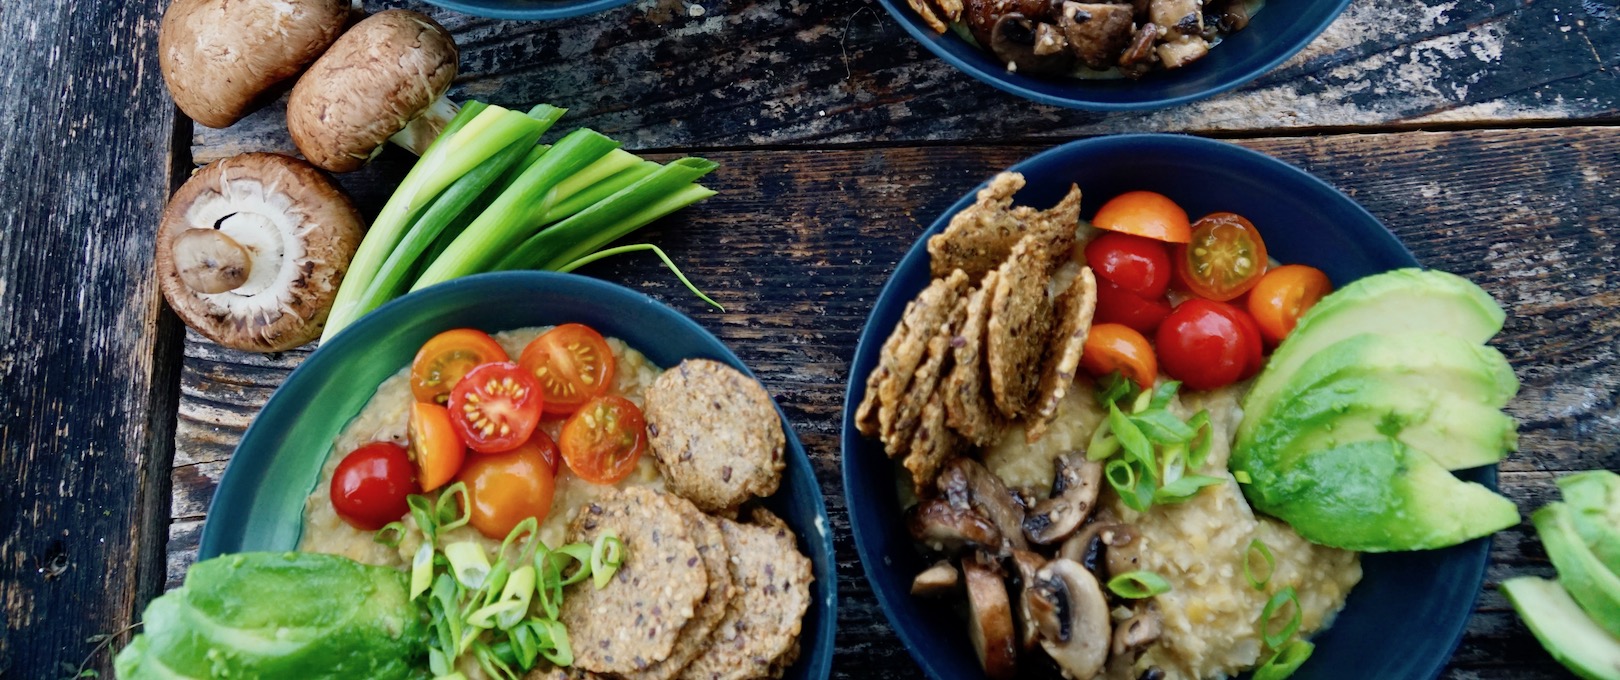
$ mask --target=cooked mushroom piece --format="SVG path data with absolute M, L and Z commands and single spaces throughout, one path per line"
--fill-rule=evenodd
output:
M 176 104 L 187 116 L 206 127 L 221 128 L 230 126 L 284 90 L 275 86 L 297 75 L 337 40 L 349 18 L 350 0 L 176 0 L 166 8 L 158 34 L 160 71 Z
M 455 114 L 458 108 L 444 96 L 457 72 L 459 53 L 449 33 L 430 17 L 407 10 L 386 10 L 366 18 L 347 32 L 299 79 L 290 96 L 287 113 L 288 128 L 298 149 L 314 164 L 331 172 L 348 172 L 363 166 L 390 140 L 420 155 Z
M 1034 586 L 1024 591 L 1033 616 L 1040 631 L 1042 647 L 1063 671 L 1066 677 L 1077 680 L 1092 678 L 1102 669 L 1107 660 L 1112 634 L 1107 602 L 1098 581 L 1078 563 L 1065 559 L 1058 559 L 1050 562 L 1037 573 Z
M 1059 25 L 1063 30 L 1073 53 L 1087 66 L 1096 69 L 1106 69 L 1113 66 L 1118 57 L 1130 44 L 1133 21 L 1131 8 L 1127 5 L 1095 3 L 1063 2 L 1059 16 Z
M 911 595 L 935 597 L 947 595 L 955 591 L 961 581 L 958 569 L 950 561 L 941 561 L 921 572 L 914 578 L 911 590 Z
M 1150 605 L 1117 626 L 1112 641 L 1110 652 L 1116 658 L 1132 662 L 1146 648 L 1158 641 L 1162 632 L 1161 620 L 1157 611 Z
M 156 261 L 160 287 L 170 305 L 190 327 L 217 343 L 234 349 L 265 352 L 287 350 L 311 341 L 319 334 L 339 285 L 364 232 L 363 220 L 348 198 L 320 172 L 303 161 L 275 154 L 249 153 L 218 161 L 195 173 L 170 200 L 158 230 Z
M 1024 517 L 1023 531 L 1030 542 L 1043 545 L 1054 544 L 1072 535 L 1093 510 L 1100 492 L 1103 466 L 1100 462 L 1088 460 L 1077 451 L 1054 458 L 1055 475 L 1050 497 L 1037 503 Z
M 976 40 L 983 46 L 988 47 L 991 42 L 993 30 L 998 20 L 1009 14 L 1018 14 L 1036 21 L 1053 22 L 1056 18 L 1056 8 L 1063 0 L 966 0 L 962 17 Z
M 969 631 L 971 641 L 987 676 L 995 680 L 1008 680 L 1016 675 L 1017 666 L 1012 614 L 1006 586 L 1000 574 L 992 567 L 973 559 L 967 559 L 962 565 L 969 598 L 970 614 Z
M 1138 537 L 1133 526 L 1126 524 L 1115 524 L 1103 530 L 1100 535 L 1107 548 L 1105 555 L 1109 575 L 1118 575 L 1139 569 L 1137 551 L 1132 549 Z
M 1100 580 L 1106 580 L 1106 547 L 1101 536 L 1102 530 L 1110 525 L 1106 522 L 1094 520 L 1083 525 L 1080 530 L 1061 544 L 1057 556 L 1078 562 Z
M 1150 0 L 1149 15 L 1152 22 L 1157 25 L 1170 36 L 1199 36 L 1203 30 L 1203 21 L 1200 0 Z
M 970 509 L 994 523 L 1002 535 L 1007 550 L 1028 550 L 1022 529 L 1025 513 L 1022 505 L 1000 479 L 977 461 L 959 456 L 949 463 L 935 483 L 943 498 L 960 510 Z
M 1117 63 L 1125 74 L 1132 77 L 1138 77 L 1148 71 L 1155 56 L 1154 46 L 1157 39 L 1162 33 L 1157 24 L 1149 22 L 1141 24 L 1133 35 L 1129 45 L 1121 55 Z
M 1249 7 L 1244 0 L 1226 0 L 1219 16 L 1218 27 L 1221 31 L 1234 32 L 1246 28 L 1250 19 Z
M 993 27 L 989 44 L 990 50 L 999 60 L 1008 65 L 1008 70 L 1031 74 L 1054 74 L 1063 72 L 1072 66 L 1073 56 L 1067 49 L 1055 49 L 1043 53 L 1037 49 L 1038 28 L 1041 24 L 1021 14 L 1009 13 L 1000 17 Z M 1049 31 L 1046 35 L 1060 35 L 1058 31 Z
M 1175 40 L 1161 44 L 1156 48 L 1161 63 L 1166 68 L 1179 68 L 1199 59 L 1208 54 L 1209 46 L 1200 36 L 1185 36 Z
M 1023 593 L 1033 586 L 1037 579 L 1036 574 L 1046 564 L 1046 559 L 1039 554 L 1026 550 L 1013 550 L 1010 555 L 1010 560 L 1013 565 L 1015 580 L 1013 584 L 1014 592 Z M 1029 599 L 1020 595 L 1016 620 L 1018 647 L 1025 652 L 1033 651 L 1039 641 L 1039 629 L 1033 620 L 1033 614 L 1030 608 Z
M 970 546 L 984 547 L 990 550 L 999 550 L 1002 540 L 1001 532 L 987 519 L 970 509 L 964 510 L 956 508 L 943 499 L 936 498 L 921 502 L 908 512 L 908 527 L 915 540 L 937 551 L 948 554 L 955 554 Z
M 1164 680 L 1168 676 L 1160 667 L 1150 667 L 1141 674 L 1137 680 Z

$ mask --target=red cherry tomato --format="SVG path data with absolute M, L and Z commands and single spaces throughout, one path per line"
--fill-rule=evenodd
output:
M 1158 368 L 1152 347 L 1142 334 L 1126 326 L 1118 324 L 1094 324 L 1090 330 L 1084 344 L 1081 365 L 1093 377 L 1102 377 L 1118 371 L 1144 388 L 1150 388 L 1156 380 Z
M 1171 306 L 1161 298 L 1147 299 L 1110 282 L 1099 278 L 1094 323 L 1100 324 L 1113 323 L 1125 325 L 1144 334 L 1152 334 L 1171 310 Z
M 408 512 L 407 496 L 420 492 L 413 473 L 413 466 L 405 448 L 388 442 L 376 442 L 358 448 L 342 459 L 335 470 L 331 484 L 330 497 L 334 509 L 345 522 L 361 530 L 374 531 L 402 517 Z
M 1091 267 L 1099 280 L 1105 280 L 1141 297 L 1152 300 L 1163 297 L 1171 281 L 1172 267 L 1168 250 L 1162 242 L 1118 232 L 1109 232 L 1099 236 L 1086 245 L 1084 252 L 1087 265 Z
M 551 461 L 546 460 L 543 452 L 548 447 L 555 452 L 555 446 L 544 432 L 537 431 L 531 441 L 511 451 L 474 457 L 463 467 L 459 477 L 467 486 L 470 523 L 485 536 L 494 539 L 504 539 L 522 520 L 532 517 L 543 523 L 550 511 L 555 490 L 555 470 Z
M 1171 243 L 1188 243 L 1190 229 L 1188 216 L 1184 210 L 1166 196 L 1148 191 L 1133 191 L 1116 196 L 1101 207 L 1093 220 L 1094 226 L 1105 230 L 1125 233 Z
M 411 384 L 413 395 L 417 401 L 442 405 L 447 402 L 451 391 L 464 375 L 477 366 L 488 363 L 508 361 L 507 354 L 493 338 L 482 331 L 474 329 L 456 329 L 440 333 L 423 345 L 413 361 L 411 369 Z
M 1332 292 L 1332 285 L 1325 273 L 1312 267 L 1294 264 L 1282 266 L 1267 272 L 1250 292 L 1247 307 L 1255 319 L 1265 340 L 1272 345 L 1278 344 L 1293 330 L 1301 316 L 1325 296 Z
M 634 469 L 647 444 L 645 419 L 640 409 L 627 399 L 614 395 L 605 395 L 586 403 L 566 421 L 560 435 L 560 449 L 566 464 L 580 478 L 596 484 L 614 484 L 628 476 Z
M 1173 310 L 1161 325 L 1156 334 L 1159 366 L 1167 375 L 1180 381 L 1189 389 L 1208 390 L 1231 384 L 1258 370 L 1261 360 L 1260 338 L 1257 328 L 1245 312 L 1228 304 L 1195 298 L 1185 302 Z
M 1243 294 L 1255 285 L 1266 271 L 1269 261 L 1265 243 L 1256 229 L 1247 219 L 1232 213 L 1214 213 L 1203 218 L 1193 225 L 1190 242 L 1174 247 L 1173 260 L 1179 277 L 1194 294 L 1214 301 L 1229 301 Z
M 557 326 L 538 337 L 525 348 L 519 360 L 523 368 L 536 378 L 545 394 L 544 412 L 548 415 L 569 415 L 586 402 L 606 392 L 613 382 L 616 362 L 610 347 L 598 332 L 585 325 L 574 323 Z
M 515 363 L 503 362 L 482 365 L 467 373 L 451 393 L 449 409 L 455 429 L 470 448 L 481 453 L 494 453 L 512 450 L 529 439 L 538 424 L 543 408 L 543 394 L 535 379 Z

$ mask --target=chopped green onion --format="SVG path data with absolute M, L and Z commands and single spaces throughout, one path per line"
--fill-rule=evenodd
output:
M 467 617 L 466 621 L 469 626 L 485 630 L 500 627 L 499 621 L 512 616 L 520 621 L 526 612 L 526 603 L 521 603 L 515 600 L 499 600 L 493 604 L 477 609 Z
M 1171 401 L 1178 391 L 1181 385 L 1179 381 L 1169 380 L 1158 385 L 1154 388 L 1149 410 L 1154 410 L 1167 409 Z
M 1184 476 L 1186 469 L 1186 447 L 1177 443 L 1166 447 L 1162 453 L 1163 467 L 1162 480 L 1166 483 L 1166 487 L 1173 485 Z
M 1148 410 L 1152 402 L 1154 393 L 1145 390 L 1137 395 L 1131 407 L 1131 413 L 1136 414 L 1140 414 Z
M 422 495 L 412 494 L 407 497 L 407 505 L 411 517 L 427 539 L 426 543 L 433 544 L 436 540 L 440 523 L 435 517 L 430 499 Z
M 1110 579 L 1107 583 L 1107 588 L 1117 596 L 1128 599 L 1144 599 L 1171 591 L 1171 584 L 1161 576 L 1151 571 L 1138 570 L 1121 574 Z
M 1137 482 L 1137 474 L 1132 464 L 1126 460 L 1116 459 L 1110 461 L 1105 465 L 1104 472 L 1105 479 L 1121 498 L 1134 497 L 1134 488 Z
M 1232 471 L 1233 479 L 1240 484 L 1248 484 L 1252 483 L 1252 479 L 1246 471 L 1240 470 Z
M 532 561 L 534 555 L 541 543 L 538 536 L 538 520 L 532 516 L 521 521 L 509 532 L 496 553 L 499 558 L 504 560 L 509 549 L 522 538 L 527 536 L 528 540 L 514 561 L 519 564 L 526 564 Z
M 1086 456 L 1088 461 L 1099 461 L 1106 460 L 1120 449 L 1117 437 L 1112 436 L 1109 421 L 1105 418 L 1093 432 L 1087 447 Z
M 1155 444 L 1161 445 L 1184 444 L 1194 437 L 1195 431 L 1179 418 L 1167 410 L 1161 409 L 1149 409 L 1128 416 L 1129 420 L 1138 427 L 1149 440 Z
M 471 506 L 467 488 L 465 482 L 457 482 L 441 490 L 435 506 L 435 515 L 439 523 L 438 527 L 440 532 L 447 532 L 465 526 L 470 520 Z
M 558 571 L 561 576 L 560 585 L 565 586 L 581 582 L 590 577 L 592 571 L 590 562 L 592 549 L 590 545 L 582 543 L 575 543 L 566 545 L 552 552 L 552 559 L 556 561 Z M 577 566 L 572 573 L 568 573 L 566 562 L 571 561 Z
M 1284 647 L 1253 672 L 1252 680 L 1284 680 L 1292 676 L 1310 657 L 1314 651 L 1314 643 L 1302 640 L 1295 640 Z
M 1289 586 L 1272 595 L 1263 609 L 1259 623 L 1263 639 L 1269 648 L 1278 649 L 1298 631 L 1302 620 L 1302 613 L 1294 586 Z M 1284 606 L 1292 604 L 1292 613 L 1282 628 L 1274 633 L 1272 629 L 1273 620 Z
M 1188 426 L 1194 433 L 1190 440 L 1188 461 L 1190 468 L 1196 470 L 1202 468 L 1213 448 L 1213 430 L 1210 420 L 1210 416 L 1208 410 L 1201 410 L 1186 422 Z
M 1244 573 L 1247 580 L 1252 587 L 1257 590 L 1263 590 L 1274 574 L 1276 563 L 1275 557 L 1267 544 L 1258 539 L 1253 539 L 1245 552 L 1244 563 Z M 1264 575 L 1256 576 L 1254 572 L 1255 557 L 1258 556 L 1264 564 Z
M 1110 404 L 1108 419 L 1111 430 L 1118 439 L 1128 459 L 1133 459 L 1141 463 L 1145 469 L 1150 471 L 1157 468 L 1153 446 L 1136 426 L 1116 405 Z
M 597 537 L 593 545 L 590 560 L 593 582 L 596 589 L 600 590 L 606 587 L 624 560 L 624 544 L 615 534 L 609 532 Z
M 555 620 L 538 622 L 545 632 L 541 636 L 541 655 L 555 665 L 566 667 L 573 665 L 574 657 L 567 629 L 559 622 Z
M 1127 398 L 1134 398 L 1135 391 L 1139 389 L 1136 383 L 1132 380 L 1125 378 L 1121 372 L 1116 370 L 1103 379 L 1099 385 L 1096 395 L 1099 406 L 1105 407 Z
M 1154 496 L 1155 502 L 1168 504 L 1183 502 L 1197 495 L 1202 489 L 1222 483 L 1224 478 L 1200 475 L 1186 475 L 1157 490 Z
M 463 541 L 446 545 L 443 550 L 451 565 L 451 571 L 457 582 L 465 588 L 476 590 L 483 586 L 490 572 L 490 564 L 482 547 L 470 541 Z
M 688 289 L 698 297 L 723 312 L 725 308 L 716 302 L 691 283 L 663 250 L 652 244 L 634 244 L 603 250 L 593 253 L 561 267 L 556 270 L 561 273 L 571 272 L 580 267 L 605 258 L 625 253 L 650 250 L 656 254 L 663 262 Z
M 388 524 L 376 531 L 373 536 L 373 540 L 377 543 L 392 548 L 396 548 L 404 538 L 406 532 L 403 522 L 396 521 Z
M 498 626 L 503 629 L 510 629 L 522 620 L 524 615 L 528 612 L 530 603 L 533 595 L 536 591 L 536 571 L 532 565 L 525 564 L 513 571 L 502 590 L 501 601 L 515 601 L 520 602 L 522 606 L 517 607 L 515 616 L 498 616 Z
M 424 542 L 413 557 L 412 564 L 409 599 L 414 600 L 429 589 L 432 583 L 434 547 L 430 542 Z

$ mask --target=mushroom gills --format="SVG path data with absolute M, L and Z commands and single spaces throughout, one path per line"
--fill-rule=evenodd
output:
M 1026 589 L 1024 596 L 1041 634 L 1041 646 L 1068 677 L 1074 680 L 1087 680 L 1099 673 L 1106 663 L 1112 639 L 1112 632 L 1108 605 L 1099 582 L 1077 562 L 1060 558 L 1050 562 L 1037 573 L 1034 587 Z
M 1022 528 L 1029 542 L 1044 545 L 1057 543 L 1073 535 L 1094 509 L 1100 492 L 1103 468 L 1100 462 L 1087 460 L 1079 452 L 1070 452 L 1053 459 L 1054 481 L 1049 497 L 1040 501 L 1025 515 Z
M 980 463 L 969 458 L 958 457 L 949 462 L 936 481 L 936 487 L 943 498 L 958 510 L 970 510 L 991 521 L 1001 534 L 1005 543 L 997 549 L 1024 550 L 1029 549 L 1022 530 L 1025 513 L 1023 506 L 1001 480 Z
M 1018 646 L 1025 651 L 1032 651 L 1038 645 L 1040 636 L 1038 625 L 1034 622 L 1029 598 L 1021 594 L 1036 584 L 1038 571 L 1045 565 L 1046 561 L 1041 555 L 1027 550 L 1012 550 L 1009 560 L 1014 564 L 1015 588 L 1020 594 L 1018 605 L 1018 616 L 1016 621 L 1018 632 Z

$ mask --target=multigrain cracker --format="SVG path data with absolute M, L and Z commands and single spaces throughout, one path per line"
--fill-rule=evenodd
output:
M 1004 416 L 1012 418 L 1021 414 L 1029 403 L 1039 375 L 1032 367 L 1038 366 L 1052 325 L 1052 304 L 1046 292 L 1048 260 L 1041 248 L 1044 244 L 1037 235 L 1032 234 L 1020 240 L 999 270 L 987 326 L 986 349 L 989 380 L 994 403 Z
M 623 680 L 666 680 L 678 676 L 705 648 L 706 642 L 729 608 L 732 599 L 739 594 L 733 583 L 729 567 L 730 557 L 719 520 L 704 514 L 689 502 L 679 499 L 671 499 L 671 503 L 686 521 L 701 557 L 708 579 L 708 592 L 699 604 L 694 617 L 681 631 L 677 641 L 668 658 L 654 664 L 643 671 L 622 673 Z
M 966 297 L 958 297 L 950 315 L 928 342 L 927 352 L 903 398 L 898 404 L 894 430 L 885 434 L 886 451 L 892 458 L 904 454 L 914 436 L 925 406 L 934 398 L 941 378 L 948 369 L 948 361 L 952 353 L 952 342 L 955 332 L 965 319 L 967 302 Z
M 756 508 L 753 514 L 754 524 L 743 524 L 723 519 L 719 520 L 731 558 L 730 566 L 733 581 L 746 594 L 732 599 L 731 606 L 707 642 L 706 651 L 690 664 L 680 677 L 692 680 L 741 680 L 772 676 L 792 652 L 801 630 L 803 616 L 809 604 L 809 586 L 813 579 L 809 560 L 798 552 L 795 536 L 780 519 L 761 508 Z
M 975 203 L 953 216 L 946 229 L 929 239 L 927 245 L 933 275 L 939 278 L 959 268 L 975 281 L 1005 260 L 1014 244 L 1026 233 L 1023 220 L 1012 212 L 1012 197 L 1026 184 L 1023 176 L 1017 173 L 1004 172 L 993 178 L 986 187 L 978 192 Z
M 577 668 L 598 673 L 626 673 L 645 669 L 655 663 L 669 657 L 680 631 L 695 617 L 697 606 L 709 591 L 706 568 L 685 520 L 668 495 L 641 487 L 627 487 L 584 505 L 570 527 L 569 541 L 591 543 L 606 532 L 613 532 L 623 542 L 625 558 L 610 582 L 599 591 L 588 582 L 571 588 L 564 599 L 558 620 L 568 628 Z
M 998 439 L 1005 423 L 991 401 L 987 388 L 984 348 L 991 299 L 998 277 L 997 272 L 991 271 L 985 275 L 979 287 L 969 296 L 964 321 L 952 341 L 953 357 L 951 372 L 940 388 L 945 408 L 947 425 L 974 445 L 986 446 Z
M 705 359 L 689 359 L 660 375 L 647 392 L 645 413 L 649 443 L 670 489 L 708 512 L 726 512 L 756 496 L 769 495 L 777 490 L 784 464 L 785 437 L 775 405 L 759 382 L 722 363 Z
M 878 388 L 878 418 L 880 425 L 880 434 L 886 442 L 895 437 L 908 437 L 910 432 L 897 429 L 897 423 L 906 394 L 919 367 L 927 356 L 930 342 L 950 319 L 957 302 L 968 290 L 968 279 L 965 273 L 957 271 L 947 277 L 935 280 L 909 304 L 894 332 L 902 335 L 892 354 L 886 352 L 880 357 L 881 369 L 888 369 Z M 890 456 L 898 455 L 899 450 L 888 451 Z
M 1055 301 L 1057 320 L 1036 392 L 1036 401 L 1026 416 L 1027 425 L 1026 440 L 1032 444 L 1043 436 L 1074 379 L 1089 331 L 1096 305 L 1097 285 L 1092 270 L 1086 266 Z
M 916 489 L 930 489 L 942 468 L 958 451 L 958 437 L 946 426 L 945 410 L 940 393 L 935 392 L 922 410 L 920 421 L 909 447 L 909 451 L 902 464 L 911 474 Z

